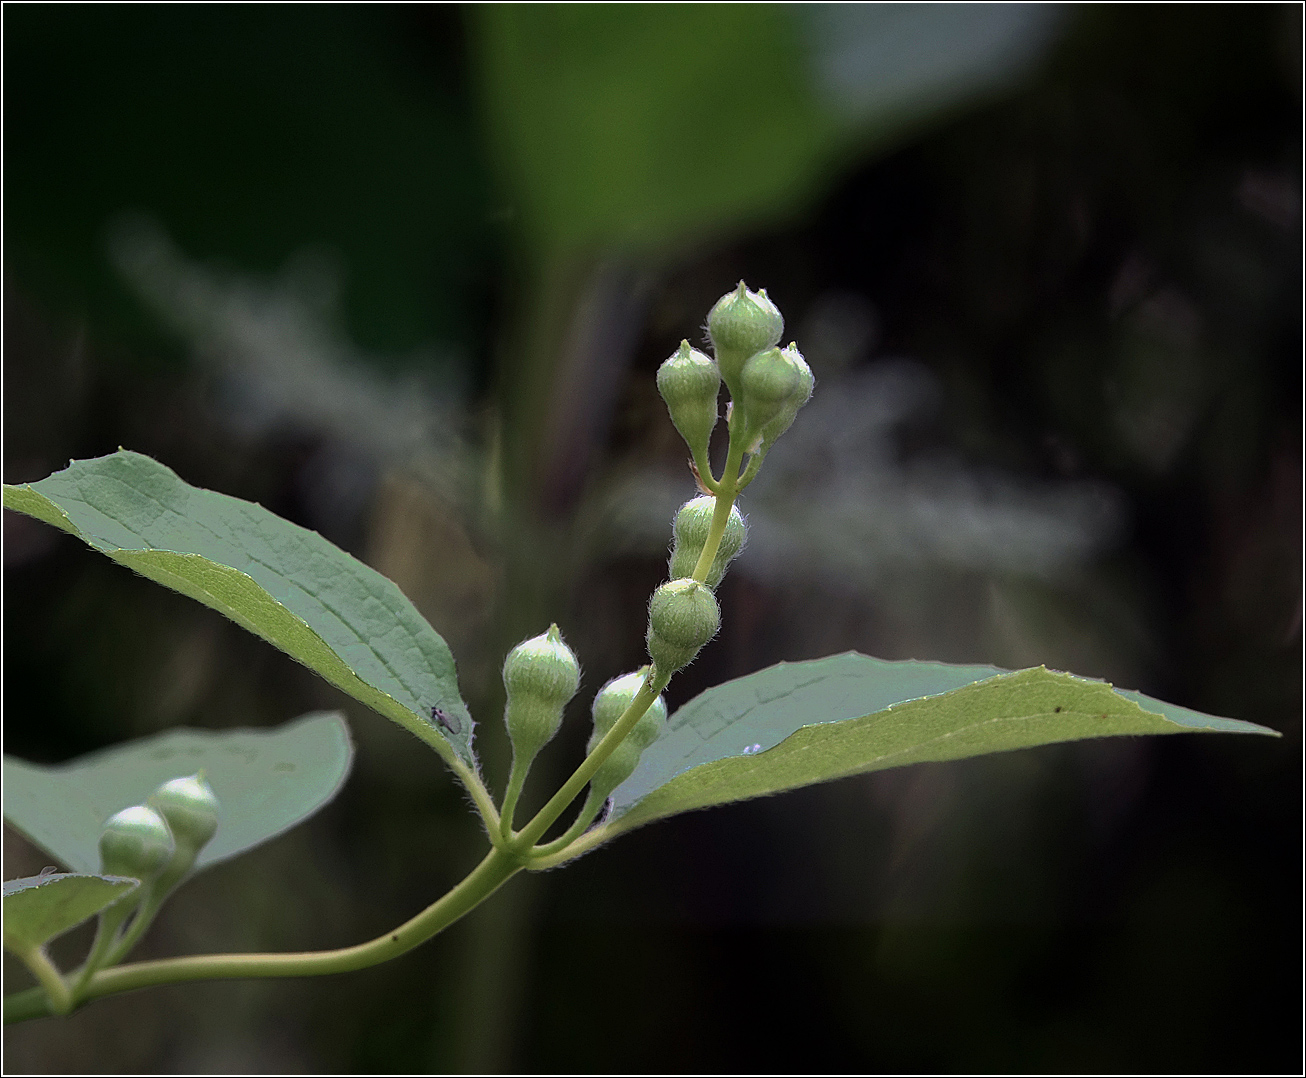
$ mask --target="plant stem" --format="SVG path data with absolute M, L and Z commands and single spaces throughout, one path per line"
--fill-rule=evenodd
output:
M 566 833 L 549 843 L 537 846 L 531 851 L 532 863 L 539 857 L 546 857 L 565 849 L 581 836 L 602 809 L 607 797 L 599 797 L 592 788 L 576 820 Z
M 99 915 L 95 938 L 84 964 L 75 981 L 72 989 L 73 997 L 78 997 L 86 983 L 94 972 L 105 964 L 119 929 L 133 910 L 139 903 L 139 891 L 105 910 Z
M 477 772 L 460 759 L 450 754 L 449 762 L 452 769 L 457 777 L 470 794 L 484 822 L 493 843 L 497 846 L 500 823 L 499 814 L 488 791 Z M 437 732 L 431 731 L 430 737 L 443 739 Z
M 743 453 L 742 444 L 738 443 L 732 435 L 722 478 L 718 486 L 713 517 L 708 536 L 692 575 L 693 579 L 700 582 L 705 581 L 713 563 L 726 528 L 737 491 L 737 484 Z
M 161 891 L 151 888 L 139 905 L 135 916 L 126 932 L 116 943 L 109 952 L 106 960 L 100 964 L 109 966 L 116 965 L 129 953 L 153 921 L 172 888 Z
M 694 470 L 701 484 L 709 491 L 715 494 L 719 489 L 719 482 L 714 478 L 705 450 L 693 451 Z
M 577 857 L 601 844 L 615 833 L 608 825 L 604 824 L 584 833 L 567 846 L 554 852 L 533 857 L 526 867 L 531 871 L 544 871 L 558 866 Z M 537 847 L 538 851 L 549 847 Z
M 505 843 L 511 843 L 513 836 L 513 822 L 517 805 L 529 767 L 530 761 L 523 762 L 515 750 L 510 774 L 502 805 L 500 834 Z
M 67 1014 L 73 1009 L 73 997 L 63 977 L 50 959 L 42 946 L 37 946 L 19 949 L 7 944 L 37 978 L 40 987 L 23 994 L 33 996 L 43 1009 L 42 1013 Z M 6 1013 L 8 1003 L 6 999 Z
M 87 982 L 81 1002 L 139 988 L 192 981 L 260 977 L 312 976 L 353 971 L 385 962 L 416 947 L 458 920 L 524 867 L 521 859 L 495 847 L 463 881 L 408 922 L 370 941 L 332 951 L 188 956 L 126 965 L 96 972 Z M 46 958 L 48 972 L 45 976 L 32 961 L 28 963 L 52 997 L 47 1000 L 39 990 L 18 993 L 4 1000 L 4 1021 L 8 1022 L 62 1012 L 52 1005 L 55 988 L 46 981 L 51 974 L 60 987 L 64 984 Z
M 765 458 L 766 450 L 762 447 L 757 452 L 750 454 L 749 463 L 740 478 L 737 489 L 740 493 L 751 483 L 756 476 Z
M 528 824 L 517 835 L 512 849 L 525 852 L 532 846 L 575 798 L 657 698 L 669 679 L 660 675 L 655 666 L 651 666 L 643 685 L 620 718 L 564 784 Z

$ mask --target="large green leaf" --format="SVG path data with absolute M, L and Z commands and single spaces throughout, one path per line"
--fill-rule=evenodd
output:
M 473 767 L 471 717 L 459 694 L 454 661 L 447 645 L 392 582 L 313 532 L 290 523 L 256 504 L 186 484 L 171 469 L 140 453 L 121 450 L 108 456 L 77 462 L 37 483 L 4 487 L 4 505 L 78 535 L 94 548 L 143 575 L 207 604 L 280 648 L 346 692 L 415 733 L 453 762 L 455 755 Z M 437 707 L 446 719 L 438 724 L 430 718 Z
M 5 946 L 20 954 L 41 946 L 126 896 L 140 885 L 137 879 L 74 874 L 51 874 L 7 881 L 3 884 L 3 934 Z
M 350 770 L 353 752 L 347 726 L 338 712 L 308 714 L 274 729 L 213 731 L 178 729 L 95 752 L 61 765 L 41 766 L 6 756 L 3 765 L 4 818 L 49 855 L 76 872 L 95 873 L 100 867 L 98 844 L 103 822 L 121 809 L 142 803 L 164 782 L 203 770 L 220 803 L 219 825 L 214 838 L 200 851 L 195 870 L 237 855 L 281 833 L 314 813 L 336 795 Z
M 894 662 L 848 653 L 814 661 L 774 666 L 710 689 L 684 705 L 671 717 L 660 739 L 645 752 L 635 773 L 614 792 L 612 833 L 680 812 L 758 796 L 849 775 L 920 762 L 959 759 L 982 754 L 1093 737 L 1211 731 L 1278 735 L 1275 731 L 1251 723 L 1205 715 L 1101 682 L 1038 668 L 1009 673 L 994 667 L 908 661 Z

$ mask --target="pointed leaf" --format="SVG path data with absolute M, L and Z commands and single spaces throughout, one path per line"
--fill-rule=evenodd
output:
M 115 454 L 77 462 L 37 483 L 4 487 L 4 505 L 67 530 L 123 565 L 210 606 L 281 649 L 346 692 L 415 733 L 452 762 L 455 755 L 472 766 L 472 719 L 459 694 L 454 661 L 447 645 L 392 582 L 313 532 L 290 523 L 256 504 L 186 484 L 171 470 L 146 455 L 120 450 Z M 434 707 L 445 716 L 442 724 L 432 720 Z
M 300 823 L 332 799 L 344 783 L 352 762 L 353 748 L 343 717 L 338 712 L 312 713 L 274 729 L 213 731 L 178 729 L 95 752 L 61 765 L 42 766 L 6 756 L 3 763 L 4 818 L 45 852 L 75 872 L 94 873 L 100 869 L 99 838 L 104 822 L 121 809 L 142 803 L 164 782 L 203 771 L 219 802 L 219 826 L 212 840 L 200 851 L 194 870 L 225 860 L 258 845 Z
M 750 798 L 849 775 L 925 761 L 941 761 L 1083 738 L 1136 734 L 1164 734 L 1198 730 L 1278 735 L 1275 731 L 1250 723 L 1204 715 L 1101 682 L 1038 668 L 1009 673 L 995 667 L 889 661 L 848 653 L 810 662 L 783 663 L 710 689 L 684 705 L 671 717 L 661 737 L 644 754 L 636 771 L 614 794 L 612 833 L 623 831 L 658 818 L 693 809 Z
M 50 874 L 41 876 L 5 881 L 3 887 L 4 946 L 20 954 L 43 945 L 128 895 L 140 885 L 138 880 L 124 877 L 72 874 Z

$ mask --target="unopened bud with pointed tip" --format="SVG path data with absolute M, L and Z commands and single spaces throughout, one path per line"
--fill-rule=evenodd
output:
M 778 348 L 770 348 L 751 357 L 743 368 L 737 401 L 740 411 L 735 421 L 740 422 L 747 447 L 751 451 L 767 425 L 780 416 L 785 406 L 800 390 L 800 372 L 795 363 Z
M 781 351 L 781 355 L 793 368 L 797 375 L 797 382 L 794 390 L 774 417 L 762 427 L 760 434 L 760 449 L 767 452 L 774 443 L 793 423 L 799 410 L 810 400 L 814 386 L 814 375 L 795 344 L 791 344 Z
M 721 378 L 716 365 L 707 355 L 693 348 L 684 340 L 677 351 L 661 365 L 657 373 L 658 390 L 666 403 L 672 421 L 694 455 L 706 454 L 709 439 L 718 418 L 718 397 Z
M 666 723 L 667 711 L 664 698 L 658 697 L 624 739 L 598 769 L 591 780 L 592 792 L 604 799 L 633 772 L 643 751 L 656 740 Z M 593 710 L 595 727 L 586 751 L 592 751 L 626 710 L 643 685 L 648 668 L 614 679 L 606 684 L 594 700 Z
M 781 338 L 784 326 L 783 316 L 764 290 L 751 293 L 741 279 L 736 289 L 722 297 L 708 314 L 707 327 L 721 375 L 734 397 L 738 395 L 741 374 L 746 361 L 755 354 L 775 346 Z
M 132 877 L 146 882 L 157 875 L 173 857 L 175 846 L 174 839 L 164 818 L 152 808 L 141 805 L 124 809 L 110 817 L 103 827 L 99 842 L 102 872 L 106 875 Z
M 667 677 L 687 665 L 718 630 L 720 618 L 718 605 L 710 587 L 691 579 L 677 579 L 664 584 L 654 592 L 650 602 L 649 624 L 646 637 L 649 652 L 660 676 Z
M 147 801 L 165 819 L 179 847 L 186 846 L 194 855 L 211 840 L 218 827 L 219 802 L 202 771 L 194 775 L 175 779 L 162 784 Z
M 673 525 L 673 545 L 669 564 L 670 578 L 675 579 L 691 577 L 708 538 L 716 506 L 716 497 L 704 496 L 685 503 L 678 512 Z M 724 576 L 730 563 L 742 550 L 747 534 L 745 521 L 737 506 L 732 505 L 727 524 L 705 582 L 713 591 L 717 588 Z
M 555 736 L 561 724 L 563 709 L 579 688 L 580 668 L 575 655 L 563 640 L 556 623 L 545 633 L 527 640 L 513 648 L 504 662 L 503 679 L 507 695 L 505 722 L 516 757 L 527 761 L 533 758 L 545 744 Z

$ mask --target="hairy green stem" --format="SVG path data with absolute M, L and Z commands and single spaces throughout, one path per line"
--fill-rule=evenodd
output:
M 556 867 L 573 859 L 608 840 L 621 831 L 610 823 L 605 823 L 582 834 L 566 846 L 552 852 L 548 852 L 556 843 L 551 843 L 546 846 L 536 847 L 530 862 L 526 867 L 532 871 L 543 871 Z
M 484 822 L 492 842 L 498 845 L 500 818 L 492 798 L 476 770 L 451 753 L 447 758 L 456 776 L 471 796 Z M 441 744 L 446 744 L 442 736 L 432 730 L 430 737 L 422 737 L 429 743 L 438 738 Z
M 702 486 L 712 493 L 717 493 L 719 489 L 719 483 L 714 477 L 705 450 L 692 451 L 692 457 L 695 473 Z
M 311 976 L 353 971 L 381 963 L 403 954 L 431 938 L 470 911 L 525 866 L 521 859 L 495 847 L 462 882 L 408 922 L 370 941 L 350 947 L 316 952 L 268 953 L 188 956 L 126 965 L 96 972 L 87 982 L 81 1002 L 139 988 L 192 981 L 243 978 Z M 4 1000 L 4 1022 L 60 1013 L 39 988 L 15 994 Z M 41 971 L 29 961 L 29 965 L 49 992 Z M 62 985 L 57 972 L 49 965 L 49 973 Z
M 134 947 L 153 921 L 173 887 L 162 889 L 152 889 L 145 895 L 138 908 L 135 916 L 124 935 L 113 946 L 102 965 L 111 966 L 121 962 Z
M 500 834 L 505 843 L 511 843 L 513 839 L 513 822 L 518 801 L 529 769 L 530 761 L 523 763 L 520 756 L 514 751 L 510 774 L 502 805 Z
M 53 1014 L 69 1014 L 73 1007 L 73 998 L 69 988 L 63 977 L 50 959 L 42 946 L 37 946 L 21 949 L 9 947 L 20 958 L 38 980 L 40 987 L 21 994 L 32 997 L 33 1002 L 42 1008 L 40 1013 Z M 8 1016 L 9 999 L 5 999 L 6 1021 Z
M 586 800 L 573 825 L 560 837 L 546 844 L 537 846 L 531 852 L 532 864 L 538 857 L 545 857 L 564 850 L 580 837 L 602 809 L 607 798 L 600 796 L 591 788 Z
M 716 502 L 708 536 L 692 575 L 693 579 L 700 582 L 705 581 L 714 561 L 727 525 L 736 494 L 743 449 L 732 434 L 728 455 L 716 495 Z
M 79 996 L 87 981 L 96 970 L 109 963 L 109 957 L 119 930 L 128 917 L 139 904 L 139 890 L 133 894 L 106 909 L 99 915 L 95 937 L 82 969 L 78 972 L 72 991 L 75 998 Z
M 766 448 L 761 448 L 756 452 L 750 454 L 748 464 L 739 480 L 737 489 L 740 493 L 751 483 L 756 476 L 766 456 Z

